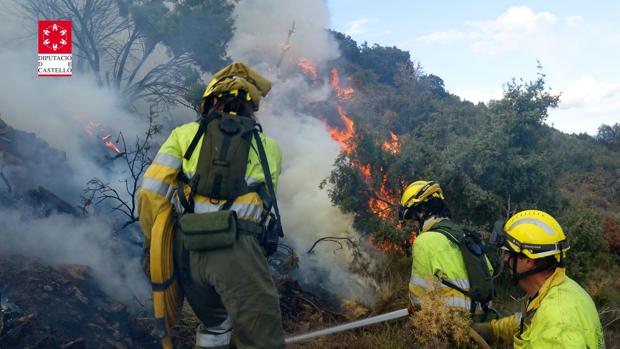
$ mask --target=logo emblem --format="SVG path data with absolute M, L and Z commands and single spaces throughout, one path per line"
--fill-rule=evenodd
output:
M 64 28 L 56 23 L 52 24 L 42 30 L 43 40 L 43 45 L 54 52 L 56 52 L 69 44 L 68 30 Z
M 38 76 L 72 76 L 72 30 L 71 21 L 65 20 L 40 20 L 38 24 Z

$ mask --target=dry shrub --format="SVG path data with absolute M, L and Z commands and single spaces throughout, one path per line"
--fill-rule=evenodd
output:
M 620 226 L 615 219 L 609 216 L 605 216 L 602 223 L 603 234 L 608 244 L 610 252 L 620 256 Z
M 424 348 L 450 348 L 456 345 L 463 346 L 468 342 L 469 323 L 470 323 L 469 317 L 464 313 L 451 311 L 445 303 L 445 299 L 442 290 L 442 286 L 435 280 L 428 280 L 430 286 L 427 293 L 419 298 L 421 305 L 420 309 L 413 314 L 410 318 L 410 331 L 405 332 L 405 336 L 404 341 L 418 345 Z
M 584 288 L 592 298 L 598 307 L 603 307 L 620 308 L 620 273 L 618 272 L 618 268 L 613 267 L 605 268 L 607 269 L 600 268 L 589 273 L 588 278 L 583 285 Z
M 364 304 L 361 300 L 357 299 L 347 299 L 341 302 L 341 306 L 342 312 L 345 317 L 350 320 L 362 318 L 367 316 L 371 312 L 368 306 Z

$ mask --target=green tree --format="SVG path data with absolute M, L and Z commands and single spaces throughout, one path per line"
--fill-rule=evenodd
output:
M 620 150 L 620 123 L 617 123 L 612 126 L 608 125 L 601 125 L 598 130 L 598 132 L 595 138 L 599 143 L 603 144 L 611 149 L 616 150 Z
M 136 24 L 146 36 L 147 42 L 151 45 L 161 42 L 170 50 L 173 56 L 180 56 L 186 54 L 204 71 L 216 71 L 231 61 L 226 55 L 226 47 L 233 35 L 234 23 L 232 12 L 234 8 L 234 3 L 223 0 L 176 0 L 172 1 L 156 0 L 133 1 L 130 12 Z
M 144 100 L 164 108 L 179 103 L 196 108 L 189 100 L 193 90 L 201 86 L 200 72 L 194 68 L 196 64 L 203 69 L 212 70 L 220 67 L 226 63 L 225 50 L 226 44 L 232 36 L 232 15 L 233 4 L 224 0 L 216 1 L 176 0 L 171 6 L 168 0 L 25 0 L 18 3 L 25 17 L 71 19 L 73 23 L 73 42 L 75 49 L 75 70 L 90 73 L 99 85 L 115 89 L 129 109 L 137 100 Z M 168 59 L 148 68 L 144 64 L 153 57 L 158 44 L 168 48 Z

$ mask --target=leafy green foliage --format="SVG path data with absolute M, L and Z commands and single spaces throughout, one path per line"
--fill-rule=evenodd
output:
M 603 135 L 595 139 L 586 135 L 566 135 L 544 124 L 550 108 L 557 107 L 560 96 L 551 92 L 545 85 L 545 77 L 540 66 L 537 78 L 531 81 L 513 79 L 504 85 L 504 97 L 486 104 L 475 105 L 449 93 L 440 77 L 425 73 L 396 48 L 358 46 L 350 37 L 334 32 L 344 54 L 336 63 L 353 78 L 354 86 L 360 95 L 354 103 L 347 106 L 348 116 L 354 120 L 355 135 L 352 139 L 353 150 L 340 156 L 331 175 L 324 183 L 328 188 L 332 202 L 347 212 L 355 214 L 355 228 L 366 234 L 372 234 L 375 240 L 406 244 L 409 234 L 407 228 L 399 227 L 396 216 L 401 190 L 409 183 L 418 179 L 433 179 L 441 183 L 455 220 L 478 229 L 486 229 L 494 221 L 518 210 L 536 208 L 558 215 L 580 206 L 584 196 L 570 191 L 577 186 L 567 186 L 567 179 L 597 170 L 605 176 L 593 175 L 603 181 L 596 186 L 588 186 L 588 193 L 604 188 L 599 202 L 607 202 L 609 211 L 620 204 L 620 187 L 616 191 L 614 179 L 620 172 L 620 157 L 605 144 L 615 139 L 614 128 L 604 128 Z M 582 253 L 590 259 L 602 249 L 597 211 L 584 211 L 584 218 L 599 228 L 587 228 L 585 223 L 567 222 L 579 227 L 579 238 L 573 252 Z M 388 151 L 382 145 L 390 140 L 391 132 L 398 137 L 400 149 L 396 155 Z M 590 266 L 582 264 L 574 266 L 577 274 L 586 272 Z M 381 211 L 373 202 L 383 202 Z M 586 239 L 591 239 L 593 244 L 585 245 Z M 388 69 L 385 61 L 393 63 Z
M 234 22 L 232 15 L 234 4 L 229 1 L 221 0 L 175 0 L 173 7 L 166 6 L 163 0 L 152 0 L 148 1 L 137 1 L 130 7 L 130 11 L 137 25 L 148 38 L 147 43 L 154 45 L 158 42 L 163 42 L 175 57 L 187 53 L 200 68 L 206 71 L 216 71 L 231 61 L 226 55 L 226 47 L 233 34 Z
M 570 275 L 578 281 L 582 283 L 587 279 L 589 274 L 597 267 L 596 262 L 601 262 L 599 257 L 600 252 L 607 251 L 607 244 L 603 236 L 603 232 L 601 223 L 602 219 L 601 214 L 591 209 L 584 208 L 576 209 L 574 208 L 565 212 L 558 220 L 565 232 L 570 244 L 571 248 L 567 253 L 566 264 Z
M 598 130 L 596 138 L 597 141 L 607 146 L 611 149 L 620 150 L 620 123 L 617 123 L 612 126 L 608 125 L 601 125 Z

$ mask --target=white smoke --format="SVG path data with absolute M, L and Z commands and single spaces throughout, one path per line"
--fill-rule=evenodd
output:
M 352 217 L 332 206 L 325 190 L 318 189 L 320 182 L 328 176 L 341 147 L 329 137 L 325 127 L 306 106 L 325 102 L 331 93 L 326 81 L 310 85 L 296 70 L 295 63 L 301 56 L 311 61 L 320 69 L 326 68 L 328 61 L 338 57 L 337 45 L 327 33 L 329 14 L 324 1 L 246 0 L 236 4 L 236 33 L 227 50 L 232 58 L 250 64 L 274 82 L 270 95 L 263 100 L 259 117 L 267 132 L 280 143 L 283 154 L 283 173 L 280 179 L 278 192 L 287 241 L 292 242 L 301 255 L 300 269 L 307 283 L 328 281 L 322 286 L 344 297 L 361 297 L 367 300 L 370 294 L 365 281 L 353 276 L 347 269 L 352 257 L 346 249 L 333 253 L 334 247 L 320 244 L 314 255 L 304 254 L 316 240 L 325 236 L 347 236 L 355 239 L 359 236 L 352 228 Z M 116 91 L 98 87 L 90 76 L 75 72 L 71 78 L 37 78 L 36 73 L 36 37 L 15 41 L 16 35 L 35 31 L 36 23 L 18 21 L 14 13 L 0 11 L 0 44 L 10 49 L 0 51 L 0 64 L 3 76 L 0 97 L 0 112 L 4 120 L 12 127 L 34 133 L 54 147 L 66 152 L 68 162 L 75 174 L 65 179 L 67 186 L 82 187 L 91 177 L 99 177 L 112 184 L 127 175 L 120 173 L 117 163 L 101 167 L 84 148 L 82 123 L 93 122 L 102 123 L 113 135 L 122 130 L 129 142 L 145 131 L 145 122 L 121 108 Z M 111 226 L 107 220 L 93 218 L 84 221 L 62 216 L 26 220 L 13 211 L 0 212 L 2 221 L 12 229 L 3 229 L 0 236 L 7 243 L 2 245 L 4 253 L 10 248 L 30 256 L 37 256 L 55 263 L 82 263 L 92 267 L 98 279 L 110 294 L 127 300 L 133 293 L 141 299 L 145 285 L 128 283 L 128 280 L 142 280 L 137 260 L 120 258 L 109 238 Z M 281 49 L 294 22 L 296 26 L 287 50 Z M 73 204 L 73 200 L 56 193 Z
M 266 132 L 277 140 L 281 147 L 283 158 L 283 167 L 278 188 L 278 196 L 287 242 L 292 242 L 300 256 L 300 270 L 306 284 L 322 283 L 322 287 L 342 297 L 358 297 L 369 301 L 371 296 L 368 281 L 352 274 L 348 268 L 352 260 L 351 251 L 346 248 L 336 251 L 337 247 L 328 243 L 321 243 L 310 256 L 306 253 L 317 239 L 328 236 L 349 237 L 355 240 L 359 238 L 358 233 L 352 228 L 353 216 L 344 214 L 331 204 L 326 190 L 319 188 L 320 182 L 329 176 L 336 158 L 341 150 L 340 145 L 331 139 L 324 124 L 317 117 L 318 111 L 308 110 L 309 105 L 319 105 L 326 102 L 331 93 L 326 76 L 323 82 L 309 84 L 295 64 L 299 58 L 306 58 L 320 70 L 325 70 L 329 61 L 339 56 L 337 45 L 327 31 L 329 14 L 326 4 L 321 1 L 298 1 L 273 0 L 269 1 L 241 1 L 236 8 L 236 31 L 228 50 L 231 59 L 251 63 L 274 82 L 271 92 L 262 102 L 258 117 Z M 295 27 L 281 66 L 274 71 L 282 53 L 282 46 L 294 21 Z
M 129 143 L 133 143 L 137 135 L 142 135 L 146 130 L 145 121 L 121 108 L 116 92 L 98 87 L 88 74 L 75 72 L 72 77 L 37 77 L 37 54 L 36 21 L 23 20 L 16 11 L 16 7 L 7 2 L 1 5 L 0 19 L 0 66 L 2 77 L 0 88 L 0 117 L 11 127 L 17 130 L 33 133 L 52 147 L 66 152 L 66 161 L 73 172 L 44 177 L 37 173 L 19 172 L 36 180 L 32 185 L 46 187 L 75 207 L 79 202 L 79 195 L 89 179 L 97 177 L 107 183 L 116 184 L 128 175 L 121 172 L 122 164 L 118 161 L 113 162 L 106 158 L 106 151 L 99 139 L 92 140 L 83 128 L 91 122 L 100 124 L 111 134 L 113 142 L 121 130 Z M 20 253 L 27 256 L 37 257 L 52 264 L 63 263 L 77 263 L 90 266 L 102 287 L 109 295 L 129 304 L 133 303 L 133 296 L 143 301 L 148 295 L 148 287 L 137 260 L 118 253 L 119 245 L 111 239 L 112 226 L 111 217 L 80 219 L 54 214 L 46 218 L 28 217 L 16 211 L 0 207 L 0 219 L 2 226 L 0 233 L 0 253 Z M 29 178 L 17 177 L 8 180 L 28 183 Z M 42 162 L 47 159 L 28 158 L 23 160 L 27 162 Z M 4 160 L 0 157 L 0 165 L 5 166 Z
M 276 65 L 279 60 L 290 29 L 294 28 L 295 32 L 291 37 L 285 56 L 289 62 L 294 62 L 302 56 L 320 66 L 329 60 L 339 57 L 337 45 L 334 41 L 330 40 L 327 30 L 329 26 L 329 13 L 325 1 L 308 0 L 298 1 L 276 0 L 246 0 L 238 3 L 235 9 L 235 24 L 236 30 L 233 38 L 229 45 L 228 53 L 233 59 L 245 61 L 249 64 L 266 63 L 272 66 Z
M 62 264 L 70 264 L 87 265 L 91 267 L 95 278 L 99 281 L 104 291 L 125 304 L 135 304 L 133 299 L 144 300 L 148 298 L 149 288 L 139 262 L 136 258 L 120 258 L 119 245 L 111 238 L 109 229 L 106 223 L 99 218 L 78 219 L 67 215 L 58 214 L 43 218 L 35 218 L 25 217 L 23 211 L 11 210 L 2 210 L 0 214 L 3 224 L 0 253 L 5 254 L 17 253 L 21 255 L 35 257 L 47 264 L 55 265 Z

